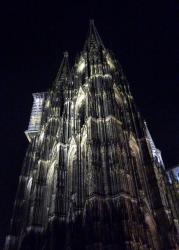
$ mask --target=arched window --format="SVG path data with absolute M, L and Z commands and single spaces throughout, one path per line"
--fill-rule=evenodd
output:
M 70 202 L 73 196 L 74 198 L 74 196 L 77 191 L 76 187 L 77 185 L 77 176 L 78 172 L 77 163 L 78 165 L 77 158 L 77 148 L 76 143 L 73 137 L 70 144 L 70 147 L 68 153 L 68 166 L 67 175 L 68 173 L 67 181 L 68 195 L 68 199 Z
M 27 222 L 30 206 L 30 200 L 31 196 L 30 198 L 31 194 L 32 184 L 32 179 L 33 181 L 32 177 L 31 177 L 28 182 L 26 192 L 26 207 L 25 212 L 26 210 L 25 219 Z
M 27 187 L 27 195 L 29 198 L 30 195 L 32 183 L 32 177 L 31 177 L 28 182 Z
M 78 132 L 80 132 L 80 131 L 83 126 L 85 122 L 86 114 L 86 108 L 85 95 L 84 91 L 80 88 L 77 96 L 76 105 L 76 117 L 78 117 L 76 127 Z
M 54 181 L 54 173 L 55 161 L 50 167 L 47 174 L 46 191 L 46 204 L 45 208 L 46 210 L 46 214 L 45 212 L 46 216 L 47 216 L 52 213 L 52 207 L 53 197 Z
M 83 102 L 78 111 L 79 115 L 80 124 L 80 128 L 82 128 L 85 122 L 85 115 L 86 117 L 85 108 L 85 103 Z
M 135 139 L 133 135 L 131 133 L 129 144 L 131 149 L 132 161 L 133 167 L 133 171 L 135 175 L 137 183 L 139 189 L 141 189 L 141 184 L 143 181 L 142 167 L 139 151 L 139 149 Z
M 158 232 L 157 234 L 156 226 L 154 222 L 149 214 L 146 214 L 145 216 L 145 220 L 147 224 L 149 227 L 149 229 L 151 236 L 154 249 L 157 250 L 161 249 L 159 245 Z

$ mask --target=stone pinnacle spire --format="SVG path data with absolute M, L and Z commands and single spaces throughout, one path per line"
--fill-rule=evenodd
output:
M 94 20 L 90 20 L 89 30 L 88 33 L 85 44 L 84 49 L 84 51 L 87 47 L 89 49 L 93 47 L 100 47 L 104 49 L 105 49 L 105 47 L 102 41 L 94 24 Z
M 144 122 L 145 126 L 145 129 L 146 135 L 149 140 L 149 142 L 153 153 L 156 149 L 156 147 L 150 133 L 148 129 L 147 124 L 148 123 Z
M 55 85 L 59 84 L 58 83 L 63 81 L 70 76 L 70 68 L 68 58 L 68 53 L 66 50 L 64 53 L 64 57 L 62 61 L 55 80 Z
M 147 124 L 148 123 L 144 122 L 145 126 L 145 132 L 147 137 L 149 141 L 150 146 L 152 151 L 153 157 L 157 157 L 158 163 L 160 163 L 161 166 L 165 169 L 165 168 L 161 154 L 161 151 L 158 149 L 156 147 L 150 133 L 148 129 Z

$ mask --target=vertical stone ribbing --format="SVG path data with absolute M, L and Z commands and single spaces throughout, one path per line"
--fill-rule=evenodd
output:
M 83 50 L 76 59 L 74 69 L 70 70 L 68 60 L 68 53 L 64 52 L 64 57 L 51 90 L 43 95 L 44 99 L 40 127 L 32 139 L 26 154 L 23 165 L 22 174 L 19 181 L 19 186 L 14 206 L 14 211 L 11 226 L 11 232 L 6 241 L 6 249 L 65 249 L 77 250 L 82 249 L 163 249 L 165 244 L 170 249 L 178 249 L 178 238 L 175 226 L 179 220 L 178 206 L 175 201 L 179 199 L 176 185 L 170 185 L 165 175 L 162 163 L 157 161 L 152 151 L 146 131 L 146 127 L 135 104 L 126 78 L 119 64 L 115 59 L 113 54 L 105 48 L 94 25 L 91 20 L 88 37 Z

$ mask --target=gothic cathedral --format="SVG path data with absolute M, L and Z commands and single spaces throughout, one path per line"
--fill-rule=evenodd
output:
M 50 92 L 33 93 L 34 101 L 28 129 L 25 133 L 29 141 L 29 146 L 26 153 L 19 182 L 10 229 L 10 234 L 6 237 L 5 250 L 140 250 L 158 250 L 179 249 L 179 197 L 175 177 L 171 175 L 174 182 L 170 182 L 165 170 L 160 151 L 156 148 L 148 129 L 136 106 L 126 78 L 119 63 L 115 58 L 112 52 L 106 49 L 96 29 L 93 21 L 91 21 L 87 38 L 83 49 L 75 61 L 74 68 L 70 69 L 68 61 L 68 55 L 66 51 L 59 70 Z

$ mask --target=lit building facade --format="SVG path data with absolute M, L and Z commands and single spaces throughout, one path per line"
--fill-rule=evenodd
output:
M 82 51 L 77 58 L 73 70 L 69 67 L 67 51 L 65 53 L 59 70 L 50 92 L 33 94 L 34 100 L 29 127 L 26 133 L 29 143 L 22 169 L 11 223 L 10 234 L 6 237 L 5 250 L 16 249 L 62 250 L 125 249 L 179 249 L 178 234 L 177 230 L 179 217 L 178 202 L 178 193 L 175 185 L 169 182 L 162 159 L 160 151 L 156 148 L 146 124 L 143 120 L 136 106 L 126 78 L 120 65 L 112 53 L 103 44 L 92 20 L 91 22 L 88 36 Z

